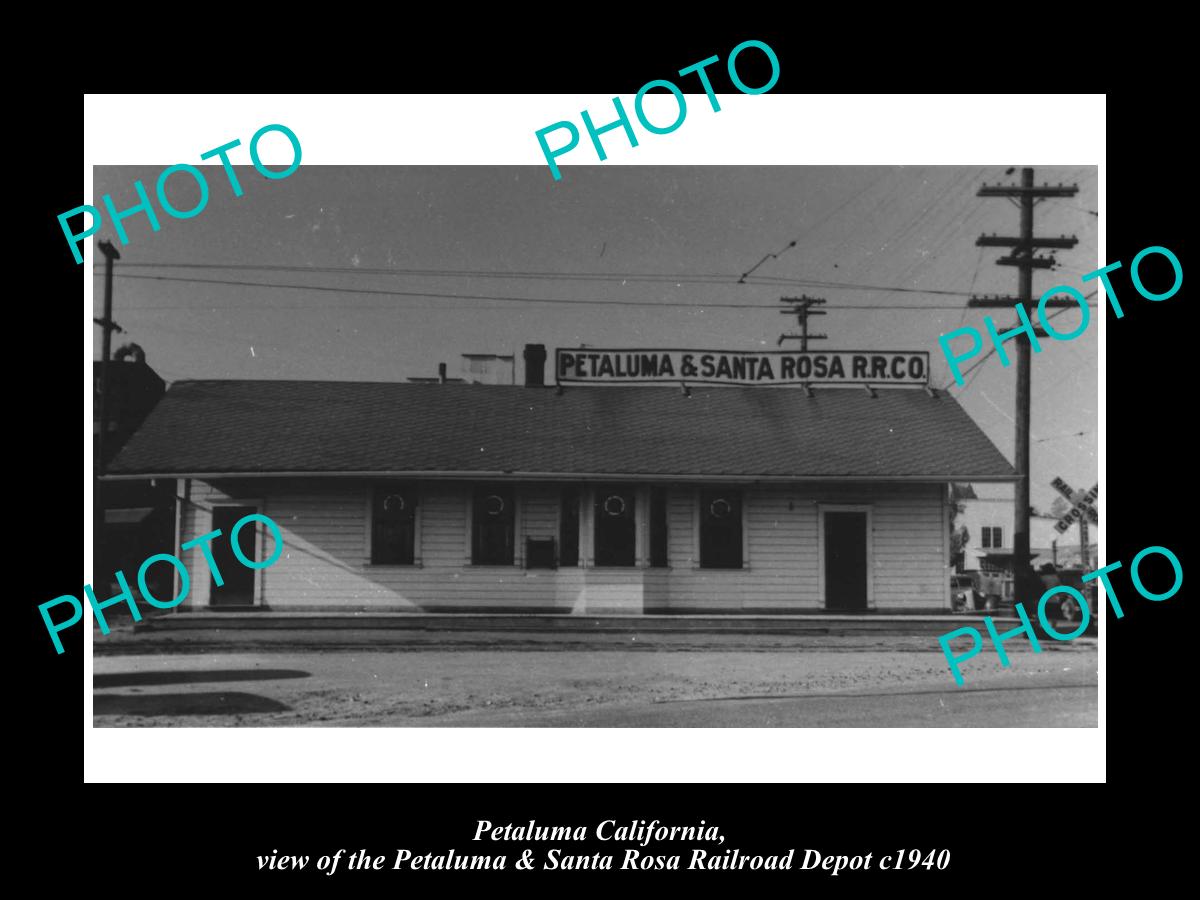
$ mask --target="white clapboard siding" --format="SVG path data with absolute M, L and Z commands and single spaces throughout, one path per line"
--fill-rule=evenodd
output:
M 425 482 L 419 496 L 417 566 L 374 566 L 369 563 L 370 484 L 346 479 L 262 479 L 214 483 L 192 481 L 182 517 L 182 541 L 211 530 L 209 509 L 213 502 L 253 502 L 282 529 L 285 547 L 280 561 L 260 573 L 259 603 L 272 609 L 335 609 L 553 611 L 582 613 L 659 611 L 790 612 L 822 609 L 818 511 L 822 504 L 864 505 L 870 507 L 870 583 L 874 609 L 944 609 L 948 597 L 943 485 L 905 484 L 807 484 L 751 487 L 743 489 L 746 566 L 738 570 L 701 569 L 697 562 L 698 489 L 685 485 L 668 489 L 669 568 L 527 570 L 523 568 L 470 565 L 470 486 L 451 482 Z M 523 555 L 525 538 L 558 538 L 559 492 L 555 485 L 522 485 L 517 487 L 518 559 Z M 194 581 L 188 604 L 202 608 L 208 601 L 207 566 L 198 549 L 184 554 Z

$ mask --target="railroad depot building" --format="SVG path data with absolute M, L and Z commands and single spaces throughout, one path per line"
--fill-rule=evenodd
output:
M 950 483 L 1014 481 L 1014 469 L 952 397 L 924 385 L 929 360 L 863 364 L 867 384 L 854 382 L 859 360 L 847 353 L 843 383 L 821 381 L 832 353 L 785 353 L 758 367 L 712 362 L 703 369 L 684 351 L 653 364 L 627 356 L 622 367 L 579 360 L 587 351 L 557 351 L 554 385 L 544 385 L 546 352 L 539 344 L 525 350 L 525 384 L 223 380 L 175 382 L 109 468 L 108 479 L 169 479 L 177 485 L 176 546 L 220 528 L 211 550 L 226 582 L 216 587 L 199 546 L 183 553 L 192 587 L 181 609 L 250 607 L 284 611 L 544 612 L 573 613 L 790 613 L 820 611 L 924 612 L 950 610 Z M 274 565 L 257 571 L 235 563 L 227 541 L 232 525 L 249 512 L 266 514 L 283 531 L 283 553 Z M 275 550 L 269 531 L 244 528 L 242 552 L 263 560 Z M 779 384 L 782 357 L 802 384 Z

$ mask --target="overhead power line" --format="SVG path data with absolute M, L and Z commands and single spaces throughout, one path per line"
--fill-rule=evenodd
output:
M 976 370 L 986 362 L 990 357 L 996 353 L 997 348 L 994 343 L 991 349 L 967 368 L 961 374 L 965 376 L 970 374 Z M 1069 308 L 1062 308 L 1046 317 L 1047 322 L 1069 311 Z M 974 377 L 965 380 L 959 393 L 963 393 L 970 385 Z M 943 386 L 943 390 L 948 390 L 951 386 L 955 384 L 955 380 L 952 378 Z M 1094 290 L 1085 295 L 1085 299 L 1089 299 L 1096 295 L 1097 291 Z
M 174 276 L 142 275 L 116 272 L 114 277 L 137 280 L 323 292 L 332 293 L 456 300 L 466 300 L 545 304 L 613 306 L 657 308 L 680 308 L 698 310 L 718 308 L 727 309 L 774 309 L 778 307 L 767 304 L 712 302 L 695 301 L 691 302 L 610 299 L 606 300 L 555 298 L 540 298 L 524 296 L 409 291 L 247 281 L 227 279 L 211 279 Z M 839 304 L 832 309 L 840 310 L 901 311 L 932 311 L 961 309 L 959 305 L 909 304 Z M 176 305 L 156 306 L 125 306 L 129 310 L 179 309 Z M 271 309 L 314 309 L 321 308 L 310 305 L 276 305 Z M 392 309 L 392 305 L 342 307 L 342 309 Z M 224 308 L 243 308 L 242 304 L 231 305 Z M 207 304 L 207 308 L 222 308 L 218 305 Z
M 676 307 L 693 309 L 714 308 L 750 309 L 758 308 L 766 309 L 775 307 L 765 304 L 656 302 L 624 300 L 594 300 L 452 293 L 442 293 L 423 291 L 402 291 L 383 289 L 373 289 L 219 279 L 205 279 L 176 276 L 159 276 L 116 273 L 118 277 L 129 279 L 274 289 L 284 289 L 322 292 L 455 300 L 470 300 L 550 304 L 661 307 Z M 321 308 L 309 305 L 272 306 L 272 309 L 314 309 Z M 153 306 L 131 307 L 126 309 L 179 309 L 175 306 Z M 380 305 L 373 307 L 346 307 L 342 309 L 391 309 L 395 305 Z M 244 308 L 244 304 L 225 308 Z M 209 304 L 206 308 L 219 308 Z
M 674 274 L 668 273 L 580 272 L 559 272 L 540 270 L 437 269 L 394 267 L 377 268 L 356 266 L 314 266 L 250 264 L 198 263 L 169 262 L 165 263 L 135 263 L 121 268 L 143 268 L 156 269 L 167 268 L 209 270 L 284 272 L 295 273 L 464 278 L 468 277 L 531 280 L 628 281 L 647 282 L 709 282 L 734 285 L 736 277 L 711 273 Z
M 817 288 L 865 290 L 962 297 L 969 296 L 972 292 L 941 289 L 931 289 L 857 283 L 823 281 L 810 279 L 802 279 L 768 276 L 752 276 L 760 281 L 772 284 L 805 286 Z M 946 308 L 960 309 L 958 305 Z
M 738 283 L 745 283 L 746 278 L 750 277 L 754 271 L 770 259 L 777 259 L 783 253 L 796 246 L 797 240 L 792 240 L 786 246 L 776 253 L 768 253 L 757 263 L 746 272 L 739 277 Z
M 179 269 L 279 272 L 313 274 L 347 274 L 380 276 L 505 279 L 561 281 L 630 282 L 640 283 L 738 285 L 741 280 L 735 276 L 710 273 L 676 274 L 662 273 L 551 272 L 534 270 L 516 271 L 456 269 L 376 268 L 338 266 L 294 266 L 286 265 L 187 263 L 140 263 L 122 264 L 121 269 L 139 268 L 146 269 L 168 268 Z M 936 296 L 971 297 L 972 290 L 953 290 L 937 288 L 922 288 L 775 276 L 752 276 L 754 283 L 788 285 L 836 290 L 881 291 Z M 838 308 L 853 308 L 840 304 Z
M 1040 443 L 1048 441 L 1074 437 L 1085 436 L 1092 433 L 1095 430 L 1089 430 L 1040 438 L 1035 440 L 1034 443 Z
M 805 237 L 811 234 L 880 182 L 887 176 L 889 172 L 885 171 L 834 209 L 812 225 L 805 229 Z M 767 253 L 761 260 L 740 276 L 737 283 L 746 283 L 746 279 L 758 268 L 771 259 L 777 259 L 781 255 L 797 245 L 799 238 L 794 238 L 777 253 Z
M 692 309 L 717 308 L 746 309 L 772 309 L 776 307 L 765 304 L 659 302 L 623 300 L 594 300 L 452 293 L 441 293 L 421 291 L 406 291 L 244 281 L 221 279 L 204 279 L 170 276 L 137 275 L 117 273 L 117 277 L 129 279 L 261 288 L 327 292 L 342 294 L 361 294 L 420 298 L 554 304 L 656 307 L 675 307 Z M 300 305 L 296 306 L 275 306 L 271 308 L 315 309 L 320 307 Z M 125 307 L 129 309 L 178 309 L 174 306 L 154 307 Z M 395 308 L 390 305 L 374 307 L 382 309 Z M 366 309 L 360 306 L 351 308 Z

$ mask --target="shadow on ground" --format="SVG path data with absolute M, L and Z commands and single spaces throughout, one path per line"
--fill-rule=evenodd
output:
M 1046 691 L 1046 685 L 1003 685 L 999 686 L 963 688 L 959 690 L 943 688 L 928 690 L 892 690 L 873 692 L 818 692 L 795 694 L 754 694 L 730 696 L 675 698 L 667 698 L 653 701 L 657 704 L 756 701 L 781 701 L 827 699 L 850 700 L 893 697 L 926 696 L 959 696 L 992 692 L 1035 691 Z M 1095 688 L 1095 684 L 1084 683 L 1056 685 L 1054 689 Z
M 145 686 L 210 682 L 260 681 L 311 677 L 310 672 L 286 669 L 238 669 L 115 673 L 93 675 L 93 689 L 135 686 Z
M 199 692 L 182 694 L 164 694 L 124 695 L 97 694 L 93 700 L 93 715 L 160 716 L 219 715 L 284 712 L 289 711 L 290 707 L 269 698 L 243 692 Z

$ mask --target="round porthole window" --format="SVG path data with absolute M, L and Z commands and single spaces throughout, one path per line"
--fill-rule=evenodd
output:
M 721 519 L 729 516 L 732 511 L 732 506 L 726 499 L 719 498 L 712 501 L 710 505 L 710 513 L 714 518 Z
M 501 515 L 505 508 L 504 499 L 497 495 L 489 495 L 485 500 L 485 510 L 488 515 L 493 516 Z
M 406 506 L 404 498 L 401 495 L 393 494 L 386 497 L 384 501 L 384 512 L 391 514 L 396 514 L 404 511 Z
M 623 515 L 626 510 L 626 502 L 620 495 L 611 495 L 604 500 L 603 508 L 606 514 L 610 516 L 617 517 Z

